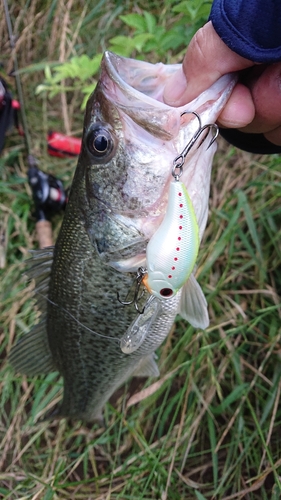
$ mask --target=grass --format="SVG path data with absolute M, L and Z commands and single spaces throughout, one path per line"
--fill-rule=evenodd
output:
M 280 206 L 281 176 L 280 161 L 277 156 L 254 156 L 235 149 L 221 140 L 214 164 L 211 191 L 209 221 L 200 253 L 198 275 L 208 301 L 211 323 L 206 332 L 195 330 L 179 318 L 159 353 L 160 379 L 130 381 L 118 391 L 105 408 L 106 429 L 65 420 L 39 423 L 40 416 L 60 398 L 62 385 L 56 374 L 31 378 L 16 376 L 7 362 L 7 355 L 16 337 L 37 321 L 38 314 L 31 297 L 31 288 L 21 278 L 28 249 L 37 247 L 22 139 L 13 132 L 9 134 L 0 163 L 1 232 L 0 337 L 0 499 L 48 499 L 191 500 L 221 499 L 274 500 L 280 498 L 281 446 L 280 430 L 281 354 L 280 324 L 281 266 L 281 210 Z M 102 51 L 109 38 L 120 32 L 119 13 L 140 12 L 144 5 L 136 2 L 113 2 L 110 10 L 102 0 L 92 7 L 89 2 L 83 11 L 78 1 L 46 1 L 43 9 L 36 0 L 29 5 L 22 1 L 10 4 L 15 29 L 19 34 L 19 57 L 21 67 L 49 60 L 59 60 L 68 50 L 75 33 L 74 52 L 93 55 L 94 47 Z M 75 166 L 74 160 L 55 160 L 46 154 L 45 133 L 50 125 L 65 132 L 62 108 L 67 104 L 68 127 L 77 134 L 82 125 L 79 94 L 66 95 L 66 102 L 59 96 L 52 101 L 34 97 L 35 86 L 43 80 L 42 72 L 22 75 L 33 148 L 43 170 L 56 173 L 69 185 Z M 3 43 L 1 53 L 5 67 L 10 66 L 10 53 L 3 19 L 0 24 Z M 64 43 L 54 30 L 59 21 L 65 28 Z M 161 7 L 146 0 L 145 7 L 155 12 Z M 55 236 L 58 232 L 60 216 L 53 223 Z M 166 57 L 178 59 L 172 52 Z

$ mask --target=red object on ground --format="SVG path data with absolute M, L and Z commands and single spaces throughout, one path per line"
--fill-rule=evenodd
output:
M 20 109 L 20 105 L 19 101 L 12 99 L 12 108 L 16 110 L 19 110 Z
M 62 134 L 58 132 L 48 132 L 48 138 L 47 142 L 48 146 L 48 153 L 52 156 L 60 157 L 60 158 L 77 156 L 80 154 L 81 146 L 81 138 L 72 137 Z

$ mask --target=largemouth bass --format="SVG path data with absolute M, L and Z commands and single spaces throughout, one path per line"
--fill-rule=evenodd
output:
M 206 300 L 192 272 L 187 282 L 173 297 L 165 300 L 150 296 L 140 282 L 140 305 L 146 308 L 143 316 L 137 312 L 134 303 L 124 305 L 117 298 L 125 299 L 133 293 L 137 270 L 146 264 L 146 247 L 163 220 L 167 204 L 174 158 L 182 151 L 192 138 L 198 126 L 198 120 L 190 112 L 197 112 L 203 125 L 214 122 L 225 104 L 236 82 L 232 75 L 225 76 L 196 99 L 180 108 L 171 107 L 163 103 L 163 91 L 168 78 L 178 69 L 179 65 L 152 64 L 125 58 L 106 52 L 103 58 L 99 82 L 87 105 L 81 151 L 62 225 L 55 247 L 36 252 L 29 274 L 37 280 L 37 292 L 42 312 L 42 321 L 26 334 L 12 350 L 10 360 L 16 371 L 30 375 L 59 371 L 64 381 L 63 399 L 57 410 L 57 416 L 93 421 L 100 419 L 104 405 L 115 390 L 131 376 L 155 376 L 159 374 L 154 353 L 168 335 L 176 315 L 180 314 L 195 327 L 206 328 L 209 323 Z M 201 241 L 207 220 L 212 159 L 216 148 L 208 139 L 191 149 L 184 163 L 181 178 L 192 204 L 198 227 L 198 236 Z M 134 352 L 121 351 L 121 341 L 132 336 L 135 330 L 146 333 Z

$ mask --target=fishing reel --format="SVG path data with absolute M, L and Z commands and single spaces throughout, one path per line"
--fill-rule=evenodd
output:
M 32 190 L 35 207 L 35 213 L 37 221 L 44 220 L 50 220 L 53 215 L 63 209 L 64 209 L 67 202 L 67 195 L 62 183 L 59 179 L 50 174 L 45 173 L 38 168 L 34 159 L 29 155 L 29 162 L 28 179 Z

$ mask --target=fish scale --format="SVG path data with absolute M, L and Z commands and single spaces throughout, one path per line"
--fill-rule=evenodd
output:
M 122 305 L 117 299 L 117 291 L 124 300 L 134 293 L 136 273 L 140 266 L 146 264 L 146 246 L 162 223 L 167 205 L 173 160 L 193 136 L 197 123 L 193 120 L 181 119 L 182 108 L 174 108 L 163 104 L 163 92 L 168 78 L 178 70 L 179 65 L 152 64 L 105 53 L 102 61 L 100 78 L 96 89 L 88 101 L 85 115 L 82 147 L 63 221 L 55 247 L 35 252 L 29 264 L 29 276 L 35 279 L 40 308 L 43 312 L 40 322 L 21 338 L 11 351 L 10 361 L 16 371 L 32 376 L 57 370 L 63 378 L 63 399 L 52 416 L 70 417 L 87 421 L 101 420 L 102 409 L 115 390 L 132 375 L 145 377 L 159 375 L 154 353 L 167 336 L 178 312 L 195 327 L 206 328 L 209 322 L 206 299 L 193 273 L 173 297 L 165 300 L 150 296 L 141 283 L 143 294 L 140 306 L 146 308 L 142 318 L 133 305 Z M 194 148 L 186 158 L 181 179 L 191 199 L 201 238 L 206 224 L 212 160 L 216 148 L 214 144 L 208 149 L 203 143 L 198 149 Z M 214 122 L 225 104 L 235 83 L 235 78 L 228 74 L 184 108 L 199 113 L 203 124 Z M 142 338 L 125 352 L 121 351 L 121 339 L 130 340 L 130 332 L 135 332 L 138 341 L 138 327 L 143 334 Z

